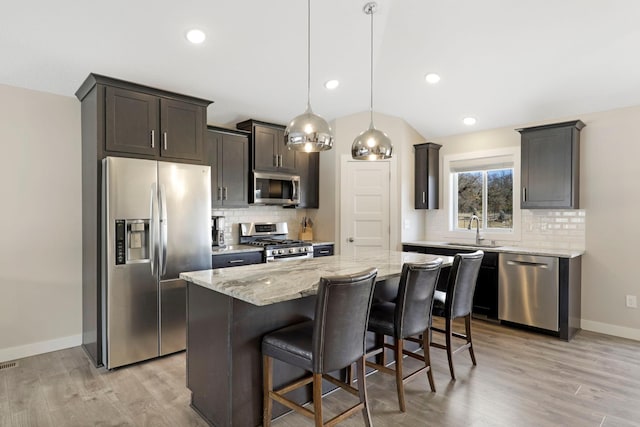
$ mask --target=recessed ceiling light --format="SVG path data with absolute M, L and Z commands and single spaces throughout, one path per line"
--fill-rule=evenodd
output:
M 334 79 L 328 81 L 324 83 L 325 88 L 332 90 L 337 88 L 339 85 L 339 81 Z
M 186 37 L 191 43 L 196 44 L 201 44 L 206 38 L 206 36 L 204 32 L 198 29 L 192 29 L 187 32 Z
M 431 84 L 435 84 L 439 82 L 441 78 L 440 77 L 438 74 L 432 73 L 428 73 L 430 74 L 426 74 L 425 78 L 426 82 L 427 82 Z
M 477 120 L 473 117 L 466 117 L 463 119 L 463 123 L 468 126 L 471 126 L 476 124 Z

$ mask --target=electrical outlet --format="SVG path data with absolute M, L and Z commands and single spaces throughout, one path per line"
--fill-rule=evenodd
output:
M 631 308 L 637 308 L 637 297 L 634 295 L 626 295 L 626 307 Z

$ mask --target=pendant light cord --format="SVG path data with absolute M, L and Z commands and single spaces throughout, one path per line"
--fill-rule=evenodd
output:
M 311 0 L 308 0 L 308 38 L 307 42 L 308 70 L 307 92 L 308 98 L 307 106 L 307 110 L 311 111 L 310 96 L 310 45 L 311 29 L 311 25 L 310 14 L 311 16 L 310 8 L 310 4 Z
M 370 128 L 373 128 L 373 67 L 374 61 L 373 57 L 374 53 L 373 45 L 374 29 L 374 22 L 373 17 L 375 4 L 369 4 L 368 12 L 371 17 L 370 52 Z

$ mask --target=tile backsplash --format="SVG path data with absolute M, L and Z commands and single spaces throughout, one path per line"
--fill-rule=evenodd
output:
M 225 216 L 225 241 L 229 244 L 238 244 L 239 240 L 239 223 L 248 222 L 287 222 L 288 226 L 288 238 L 297 238 L 302 219 L 307 213 L 306 209 L 286 209 L 280 206 L 251 206 L 247 208 L 233 209 L 214 209 L 210 212 L 212 216 Z
M 537 210 L 521 210 L 521 222 L 520 227 L 521 237 L 519 242 L 496 240 L 500 244 L 507 244 L 513 246 L 520 246 L 561 249 L 585 250 L 586 220 L 586 210 L 575 209 L 565 210 L 535 209 Z M 446 231 L 448 227 L 448 213 L 445 209 L 427 211 L 426 218 L 426 225 L 425 240 L 432 241 L 450 241 Z
M 586 218 L 585 210 L 521 210 L 521 216 L 522 222 L 521 227 L 522 245 L 534 247 L 548 247 L 552 248 L 585 250 Z

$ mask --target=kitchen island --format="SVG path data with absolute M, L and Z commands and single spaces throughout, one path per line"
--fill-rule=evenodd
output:
M 313 317 L 317 288 L 321 277 L 350 274 L 374 267 L 378 269 L 375 294 L 382 299 L 393 294 L 404 263 L 420 263 L 442 258 L 444 266 L 452 264 L 452 258 L 422 254 L 379 250 L 358 253 L 355 257 L 339 255 L 306 260 L 266 263 L 232 268 L 182 273 L 180 277 L 187 281 L 187 386 L 192 392 L 191 406 L 213 426 L 258 426 L 262 420 L 262 382 L 261 341 L 263 336 L 272 331 Z M 304 371 L 292 366 L 276 363 L 274 367 L 274 386 L 278 386 L 303 375 Z M 291 394 L 292 399 L 302 402 L 311 400 L 309 390 L 303 388 Z M 289 411 L 285 407 L 273 404 L 274 417 Z

